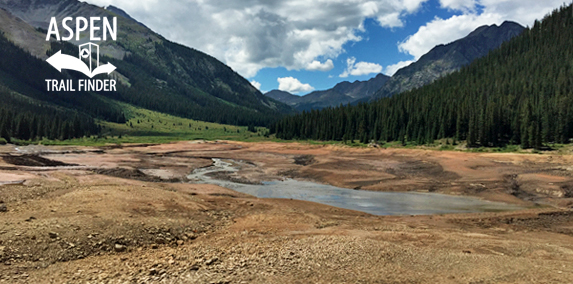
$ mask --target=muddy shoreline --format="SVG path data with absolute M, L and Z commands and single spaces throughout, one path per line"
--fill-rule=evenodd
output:
M 13 146 L 0 146 L 2 157 L 19 156 L 0 160 L 0 283 L 256 283 L 345 283 L 349 282 L 442 283 L 514 283 L 569 283 L 573 278 L 573 232 L 571 156 L 467 153 L 400 149 L 363 149 L 295 144 L 220 142 L 157 144 L 124 147 L 35 147 L 15 150 Z M 239 171 L 222 174 L 227 178 L 255 183 L 292 177 L 351 189 L 406 192 L 433 192 L 474 197 L 533 208 L 514 212 L 498 212 L 420 216 L 378 216 L 298 200 L 260 199 L 214 185 L 189 183 L 183 179 L 196 169 L 212 166 L 211 156 L 239 162 Z

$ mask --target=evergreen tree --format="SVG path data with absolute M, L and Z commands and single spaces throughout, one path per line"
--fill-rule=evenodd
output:
M 370 139 L 388 141 L 414 141 L 419 144 L 431 143 L 436 139 L 452 138 L 456 141 L 466 140 L 468 146 L 498 146 L 508 144 L 519 144 L 524 148 L 542 148 L 544 144 L 557 142 L 568 143 L 573 136 L 573 46 L 573 5 L 568 5 L 559 9 L 499 48 L 469 65 L 424 87 L 370 103 L 363 103 L 302 113 L 282 119 L 269 129 L 282 139 L 361 140 Z

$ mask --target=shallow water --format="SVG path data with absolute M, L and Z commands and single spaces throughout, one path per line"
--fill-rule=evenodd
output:
M 239 171 L 231 163 L 217 159 L 213 159 L 214 165 L 210 167 L 195 170 L 188 178 L 197 183 L 204 183 L 213 184 L 261 198 L 279 198 L 305 200 L 342 208 L 360 211 L 376 215 L 415 215 L 480 212 L 516 210 L 522 208 L 517 206 L 503 203 L 486 201 L 470 197 L 462 197 L 431 193 L 412 193 L 380 192 L 361 190 L 353 190 L 315 183 L 290 179 L 283 181 L 276 181 L 266 182 L 261 185 L 246 184 L 216 179 L 208 176 L 209 173 L 222 172 L 234 172 Z

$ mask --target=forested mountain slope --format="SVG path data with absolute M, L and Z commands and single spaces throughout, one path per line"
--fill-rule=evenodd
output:
M 491 50 L 497 48 L 504 42 L 520 34 L 524 28 L 519 24 L 512 22 L 505 22 L 501 25 L 481 26 L 465 37 L 448 44 L 436 46 L 416 62 L 399 70 L 391 77 L 381 74 L 367 81 L 341 82 L 331 89 L 320 91 L 315 91 L 304 96 L 289 96 L 282 92 L 275 90 L 264 95 L 289 105 L 300 111 L 306 111 L 328 107 L 335 107 L 341 104 L 356 104 L 375 100 L 382 97 L 386 97 L 426 85 L 441 77 L 456 71 L 478 58 L 485 56 Z
M 371 139 L 381 141 L 415 141 L 419 143 L 427 143 L 439 138 L 453 137 L 459 140 L 467 140 L 468 145 L 492 146 L 510 143 L 530 147 L 541 148 L 544 143 L 567 143 L 573 136 L 573 6 L 562 7 L 527 29 L 520 35 L 466 67 L 425 87 L 371 103 L 308 112 L 287 118 L 276 124 L 272 129 L 280 138 L 291 139 L 296 138 L 330 140 L 360 139 L 365 142 Z
M 523 31 L 524 27 L 514 22 L 505 22 L 499 26 L 495 25 L 479 27 L 467 36 L 446 45 L 439 45 L 435 47 L 416 62 L 397 71 L 387 83 L 377 92 L 372 96 L 371 100 L 389 96 L 424 86 L 469 64 L 476 59 L 487 55 L 489 51 L 499 47 L 502 43 L 507 41 L 518 35 Z
M 80 95 L 68 92 L 45 92 L 45 82 L 37 79 L 41 77 L 56 79 L 71 79 L 70 75 L 60 73 L 41 59 L 32 56 L 26 51 L 16 46 L 0 33 L 0 102 L 0 138 L 10 142 L 12 137 L 26 140 L 40 138 L 59 139 L 61 140 L 100 133 L 100 127 L 95 124 L 94 118 L 117 122 L 125 122 L 123 112 L 118 108 L 103 101 L 95 94 L 87 93 Z
M 102 55 L 101 61 L 110 62 L 118 68 L 112 75 L 121 81 L 116 92 L 104 92 L 99 94 L 110 98 L 153 110 L 198 120 L 239 125 L 266 125 L 284 113 L 288 113 L 293 111 L 290 107 L 264 96 L 245 79 L 215 58 L 196 50 L 169 41 L 130 17 L 124 12 L 114 7 L 108 10 L 76 0 L 30 0 L 26 1 L 14 0 L 0 0 L 0 7 L 11 13 L 18 22 L 18 25 L 2 25 L 1 30 L 17 45 L 39 57 L 46 58 L 46 52 L 52 54 L 61 49 L 69 50 L 70 54 L 77 53 L 77 49 L 53 42 L 40 47 L 36 45 L 37 40 L 29 40 L 41 36 L 45 37 L 50 19 L 53 15 L 60 22 L 63 17 L 90 16 L 109 17 L 118 17 L 118 32 L 117 41 L 99 42 Z M 22 30 L 34 30 L 37 27 L 41 32 L 29 32 L 28 38 L 14 36 Z M 82 38 L 73 44 L 82 44 L 89 40 L 87 32 Z M 40 76 L 32 79 L 43 84 L 45 78 Z M 76 76 L 72 70 L 63 76 Z M 8 26 L 22 28 L 7 30 Z M 28 96 L 28 92 L 21 92 L 23 96 Z M 24 23 L 30 25 L 25 28 Z

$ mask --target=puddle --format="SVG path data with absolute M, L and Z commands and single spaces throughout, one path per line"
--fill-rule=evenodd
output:
M 376 215 L 417 215 L 502 211 L 508 211 L 522 209 L 522 207 L 503 203 L 486 201 L 470 197 L 462 197 L 431 193 L 412 193 L 380 192 L 348 189 L 304 181 L 289 179 L 282 181 L 273 181 L 265 182 L 261 185 L 245 184 L 213 178 L 214 174 L 220 172 L 237 172 L 238 170 L 232 163 L 218 159 L 213 159 L 214 165 L 210 167 L 195 170 L 188 178 L 195 183 L 202 183 L 213 184 L 261 198 L 278 198 L 304 200 L 342 208 L 360 211 Z

